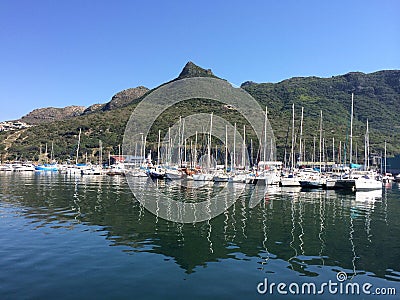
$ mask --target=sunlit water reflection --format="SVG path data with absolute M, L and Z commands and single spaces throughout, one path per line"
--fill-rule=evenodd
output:
M 234 204 L 222 214 L 212 220 L 193 224 L 180 224 L 167 221 L 148 212 L 133 196 L 124 177 L 68 177 L 55 174 L 24 174 L 2 173 L 0 179 L 0 298 L 97 298 L 174 299 L 191 298 L 234 299 L 266 297 L 257 293 L 257 284 L 267 278 L 272 282 L 323 282 L 336 279 L 336 274 L 342 270 L 354 282 L 369 282 L 375 286 L 400 288 L 400 190 L 397 184 L 385 188 L 382 193 L 341 193 L 333 191 L 317 191 L 303 192 L 298 189 L 270 187 L 265 191 L 262 201 L 253 208 L 249 208 L 253 186 L 247 186 Z M 158 188 L 181 201 L 196 201 L 210 197 L 221 190 L 221 186 L 209 185 L 196 189 L 185 189 L 167 182 L 158 182 Z M 147 179 L 137 179 L 137 185 L 146 185 Z M 323 299 L 336 296 L 325 294 Z

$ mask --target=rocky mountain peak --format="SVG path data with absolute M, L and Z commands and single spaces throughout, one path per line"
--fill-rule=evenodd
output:
M 212 73 L 211 69 L 204 69 L 200 67 L 193 63 L 194 62 L 189 61 L 184 67 L 178 77 L 178 79 L 188 78 L 195 77 L 212 77 L 216 78 L 216 76 Z

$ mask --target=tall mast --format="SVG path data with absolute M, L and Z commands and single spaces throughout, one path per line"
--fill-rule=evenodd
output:
M 159 130 L 158 133 L 158 142 L 157 157 L 157 163 L 159 166 L 160 162 L 160 151 L 161 135 L 161 130 Z
M 384 165 L 385 163 L 384 170 L 385 175 L 387 171 L 387 152 L 386 145 L 387 147 L 386 143 L 386 139 L 385 141 L 384 148 L 384 160 L 385 158 Z
M 186 165 L 187 160 L 187 139 L 184 139 L 184 157 L 183 161 L 185 164 L 186 166 L 187 164 Z
M 147 136 L 144 136 L 143 151 L 145 157 L 146 155 L 145 151 L 146 147 L 146 144 Z M 151 156 L 150 157 L 150 163 L 151 161 Z M 151 150 L 150 149 L 150 153 L 151 155 Z M 145 158 L 146 160 L 146 157 Z
M 250 139 L 250 153 L 249 162 L 249 166 L 252 166 L 254 162 L 253 161 L 253 141 L 254 140 Z
M 332 161 L 335 162 L 335 140 L 333 136 L 332 141 Z
M 368 170 L 369 168 L 369 135 L 368 122 L 368 118 L 367 120 L 366 126 L 365 141 L 365 147 L 364 162 L 364 166 L 365 170 Z
M 271 137 L 270 142 L 270 153 L 269 160 L 272 160 L 270 161 L 274 160 L 273 144 L 273 140 Z
M 190 140 L 190 157 L 189 155 L 190 159 L 190 168 L 193 168 L 193 142 L 191 138 Z
M 211 113 L 210 118 L 210 130 L 209 134 L 208 149 L 208 168 L 210 168 L 211 164 L 211 147 L 212 131 L 212 123 L 213 113 Z
M 304 107 L 302 107 L 301 110 L 301 117 L 300 130 L 299 147 L 299 153 L 300 161 L 303 161 L 302 154 L 303 153 L 302 150 L 302 142 L 303 126 L 303 117 Z
M 313 139 L 313 161 L 312 159 L 313 163 L 313 167 L 315 167 L 316 157 L 316 138 L 314 134 Z
M 78 140 L 78 144 L 76 154 L 76 164 L 78 164 L 78 158 L 80 145 L 81 135 L 81 127 L 79 130 Z
M 367 166 L 368 170 L 370 167 L 369 160 L 370 154 L 370 150 L 369 145 L 370 147 L 369 136 L 369 125 L 368 127 L 369 123 L 367 118 L 367 155 L 368 153 L 367 160 Z
M 186 139 L 184 138 L 185 124 L 185 119 L 183 119 L 182 124 L 181 140 L 181 144 L 184 146 L 183 159 L 182 158 L 182 154 L 181 157 L 181 166 L 183 161 L 184 162 L 186 163 L 186 157 L 187 151 L 186 147 L 187 147 L 186 143 Z
M 195 137 L 194 153 L 194 165 L 196 168 L 197 164 L 197 149 L 198 137 L 198 133 L 196 130 Z
M 181 143 L 182 145 L 181 136 L 181 132 L 182 120 L 180 115 L 179 119 L 178 136 L 178 165 L 181 165 L 182 160 L 181 159 Z
M 291 169 L 293 169 L 295 165 L 294 162 L 294 102 L 292 105 L 292 134 L 291 151 Z
M 354 108 L 354 93 L 352 93 L 351 104 L 351 110 L 350 127 L 350 152 L 349 163 L 350 165 L 352 164 L 352 160 L 353 142 L 353 114 Z
M 54 158 L 54 153 L 53 140 L 51 143 L 51 150 L 50 161 L 53 162 Z
M 225 137 L 225 171 L 227 171 L 228 157 L 228 131 L 227 127 L 228 127 L 226 124 Z
M 171 164 L 172 158 L 172 148 L 171 131 L 171 127 L 169 127 L 168 130 L 168 148 L 166 150 L 167 155 L 166 156 L 166 162 L 168 166 L 170 162 Z
M 103 141 L 99 140 L 99 165 L 102 166 L 103 159 L 102 154 L 103 149 L 102 148 L 102 142 Z M 136 146 L 135 148 L 135 153 L 136 151 Z M 135 155 L 136 157 L 136 152 Z
M 356 142 L 355 147 L 355 164 L 358 164 L 358 146 Z
M 235 122 L 234 124 L 234 129 L 233 144 L 234 148 L 233 146 L 233 157 L 232 162 L 233 160 L 232 166 L 233 164 L 233 169 L 237 168 L 236 167 L 236 132 L 237 128 L 236 128 L 237 126 Z
M 265 109 L 265 113 L 264 130 L 264 143 L 263 156 L 263 160 L 264 162 L 267 161 L 266 157 L 267 141 L 267 106 Z
M 320 173 L 322 170 L 322 164 L 321 166 L 322 160 L 322 109 L 320 112 L 320 133 L 319 150 L 319 159 Z
M 243 142 L 242 157 L 242 161 L 244 169 L 245 169 L 246 162 L 245 157 L 245 151 L 246 147 L 245 140 L 245 133 L 246 133 L 245 129 L 245 125 L 243 125 Z
M 143 160 L 142 163 L 145 163 L 146 159 L 145 161 L 145 154 L 143 150 L 144 150 L 144 137 L 143 133 L 139 133 L 141 134 L 141 139 L 140 152 L 141 160 Z M 110 153 L 109 155 L 109 161 L 110 159 Z

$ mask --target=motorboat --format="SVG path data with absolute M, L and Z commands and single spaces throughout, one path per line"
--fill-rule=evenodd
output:
M 372 173 L 368 174 L 366 174 L 356 179 L 355 180 L 355 189 L 356 191 L 365 190 L 371 190 L 382 189 L 382 181 L 378 180 L 376 175 Z

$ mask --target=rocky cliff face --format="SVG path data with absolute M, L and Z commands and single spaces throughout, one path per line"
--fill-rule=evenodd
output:
M 114 95 L 111 100 L 102 107 L 101 110 L 106 111 L 125 106 L 129 104 L 133 101 L 137 99 L 142 96 L 149 91 L 149 89 L 143 86 L 138 86 L 140 87 L 126 89 Z
M 84 112 L 85 108 L 84 106 L 69 106 L 62 108 L 57 108 L 51 107 L 36 109 L 21 118 L 20 121 L 24 122 L 28 124 L 40 124 L 49 122 L 62 120 L 70 118 L 81 115 Z
M 67 119 L 78 116 L 82 115 L 86 115 L 97 112 L 102 111 L 107 111 L 111 110 L 128 105 L 133 101 L 139 98 L 149 91 L 149 89 L 143 86 L 138 86 L 140 87 L 126 89 L 114 95 L 110 101 L 104 104 L 94 104 L 88 107 L 80 106 L 69 106 L 62 108 L 57 108 L 51 107 L 36 109 L 21 118 L 20 121 L 33 125 L 41 124 L 56 121 Z
M 96 112 L 100 111 L 104 108 L 105 104 L 94 104 L 88 107 L 84 110 L 83 115 L 85 115 Z

